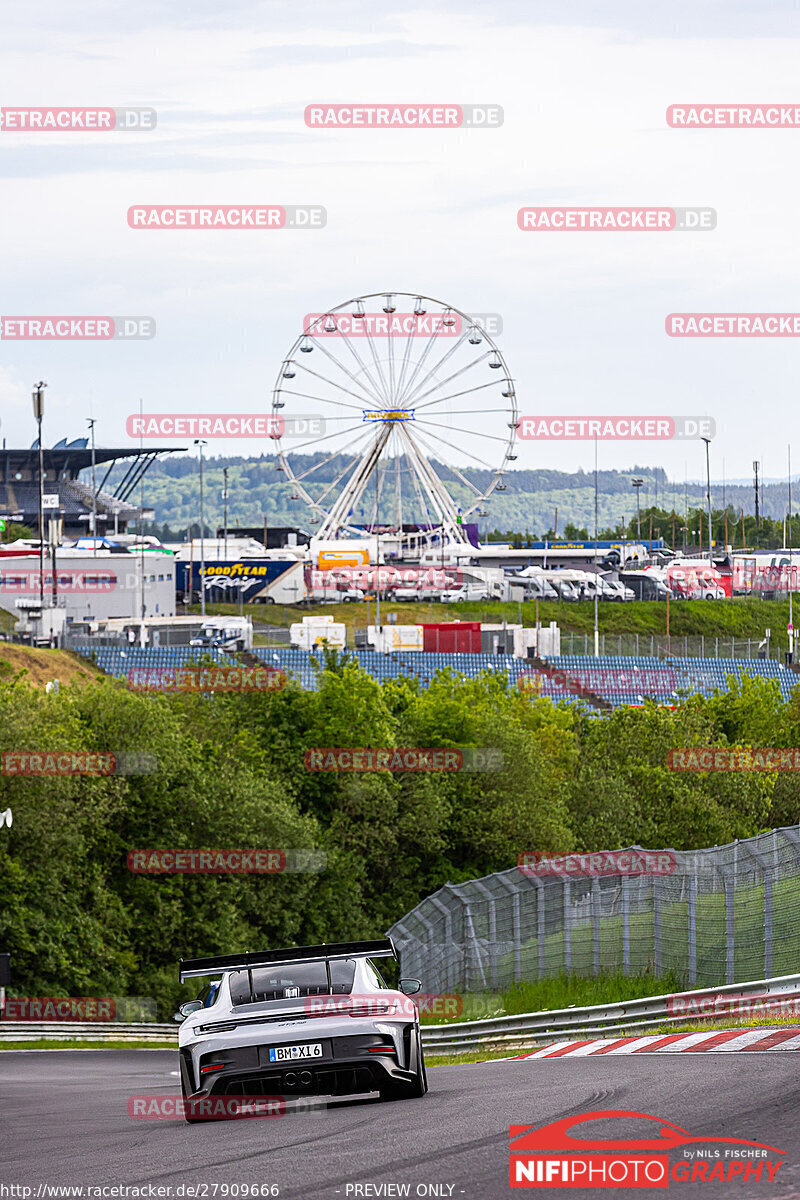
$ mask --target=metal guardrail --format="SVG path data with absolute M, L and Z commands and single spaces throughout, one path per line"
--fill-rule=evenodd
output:
M 699 997 L 800 996 L 800 973 L 718 987 L 644 998 L 607 1005 L 568 1008 L 447 1025 L 422 1026 L 423 1047 L 429 1052 L 453 1053 L 497 1049 L 523 1049 L 543 1041 L 560 1040 L 573 1034 L 594 1036 L 629 1030 L 645 1034 L 654 1027 L 672 1023 L 684 1023 L 702 1016 L 692 1012 L 674 1016 L 668 1012 L 667 1003 Z
M 425 1050 L 457 1053 L 476 1049 L 521 1048 L 575 1034 L 597 1035 L 630 1030 L 643 1032 L 666 1023 L 682 1023 L 703 1015 L 690 1012 L 676 1015 L 668 1012 L 667 1002 L 705 998 L 781 996 L 800 998 L 800 973 L 737 984 L 643 998 L 606 1005 L 575 1007 L 444 1025 L 422 1025 L 422 1039 Z M 160 1041 L 177 1039 L 178 1026 L 174 1024 L 101 1022 L 30 1022 L 0 1021 L 0 1041 L 92 1039 L 103 1041 Z
M 21 1021 L 0 1021 L 0 1043 L 5 1041 L 64 1040 L 131 1041 L 161 1041 L 174 1038 L 177 1046 L 178 1024 L 103 1022 Z

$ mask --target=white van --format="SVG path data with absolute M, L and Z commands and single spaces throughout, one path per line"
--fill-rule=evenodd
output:
M 515 583 L 524 587 L 526 600 L 559 600 L 559 592 L 543 575 L 533 574 L 528 576 L 522 575 L 517 577 Z
M 477 601 L 483 601 L 488 599 L 488 592 L 485 584 L 464 584 L 457 588 L 441 591 L 440 598 L 442 603 Z
M 629 602 L 635 600 L 635 592 L 621 581 L 607 579 L 603 581 L 608 589 L 609 588 L 615 593 L 607 598 L 623 602 Z
M 609 583 L 597 574 L 587 574 L 581 589 L 581 598 L 594 600 L 595 594 L 599 600 L 616 600 L 623 599 Z

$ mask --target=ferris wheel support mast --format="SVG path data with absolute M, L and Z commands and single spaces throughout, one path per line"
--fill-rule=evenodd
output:
M 416 469 L 417 476 L 439 518 L 443 539 L 446 533 L 449 540 L 463 544 L 467 540 L 462 527 L 457 520 L 457 509 L 445 487 L 441 482 L 425 456 L 421 453 L 407 429 L 401 426 L 398 431 L 406 449 L 409 460 Z
M 359 463 L 323 522 L 316 536 L 320 538 L 334 539 L 346 528 L 352 524 L 350 517 L 361 499 L 374 472 L 377 468 L 382 453 L 391 434 L 392 429 L 391 425 L 380 426 L 378 434 L 367 454 Z

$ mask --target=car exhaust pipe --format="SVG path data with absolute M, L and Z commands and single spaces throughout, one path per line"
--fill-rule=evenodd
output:
M 311 1072 L 305 1070 L 299 1073 L 299 1084 L 304 1087 L 309 1087 L 312 1082 L 312 1076 Z
M 295 1072 L 289 1072 L 284 1075 L 283 1080 L 286 1086 L 291 1088 L 296 1086 L 297 1082 L 297 1076 Z

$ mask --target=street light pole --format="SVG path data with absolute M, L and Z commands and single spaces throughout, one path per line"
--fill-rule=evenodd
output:
M 794 653 L 793 606 L 792 602 L 793 596 L 793 583 L 794 579 L 792 521 L 791 452 L 791 446 L 788 444 L 788 521 L 789 535 L 788 539 L 789 561 L 788 589 L 789 595 L 789 620 L 788 624 L 790 663 L 794 663 Z
M 97 514 L 96 491 L 96 466 L 95 443 L 95 436 L 94 427 L 96 423 L 94 419 L 87 419 L 91 433 L 91 470 L 92 492 L 92 522 L 93 544 L 93 556 L 96 557 L 97 547 Z
M 706 452 L 707 482 L 707 498 L 708 530 L 708 544 L 709 564 L 713 566 L 712 525 L 711 496 L 710 489 L 710 438 L 701 438 L 705 442 Z
M 193 443 L 199 446 L 200 460 L 200 545 L 201 553 L 200 576 L 200 588 L 201 614 L 204 618 L 206 611 L 205 602 L 205 565 L 204 542 L 204 503 L 203 470 L 204 461 L 203 454 L 203 447 L 208 443 L 202 439 L 195 439 Z
M 636 494 L 637 510 L 637 541 L 641 544 L 640 508 L 640 490 L 643 485 L 643 480 L 640 478 L 634 478 L 632 481 L 632 486 L 635 490 Z
M 44 538 L 43 519 L 44 478 L 42 432 L 42 422 L 44 410 L 44 396 L 43 391 L 47 384 L 41 380 L 34 388 L 32 395 L 34 416 L 37 422 L 38 428 L 39 523 L 40 595 L 40 603 L 42 610 L 44 606 Z
M 594 472 L 595 528 L 594 562 L 595 568 L 594 609 L 594 657 L 599 658 L 599 626 L 598 603 L 598 578 L 599 574 L 597 561 L 598 553 L 598 445 L 597 438 L 595 438 L 595 468 Z
M 228 520 L 227 516 L 228 506 L 228 467 L 223 468 L 223 477 L 224 481 L 222 494 L 224 510 L 223 520 L 224 526 L 224 557 L 227 561 Z

